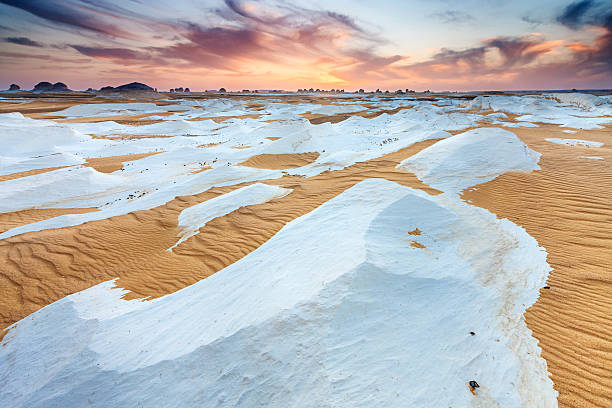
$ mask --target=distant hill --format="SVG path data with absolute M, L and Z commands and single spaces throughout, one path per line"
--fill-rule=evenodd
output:
M 154 90 L 153 88 L 145 84 L 137 82 L 133 82 L 131 83 L 122 85 L 114 88 L 114 91 L 124 92 L 127 91 L 149 91 L 153 92 Z
M 43 81 L 38 83 L 34 86 L 34 91 L 51 92 L 60 92 L 71 91 L 64 82 L 57 82 L 53 84 L 49 82 L 45 81 Z

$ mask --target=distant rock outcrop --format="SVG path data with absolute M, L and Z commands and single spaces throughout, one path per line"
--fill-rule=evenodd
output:
M 44 82 L 40 82 L 34 86 L 34 91 L 51 91 L 53 88 L 53 84 L 49 83 L 51 82 L 42 81 Z
M 98 91 L 102 93 L 117 92 L 155 92 L 157 90 L 145 84 L 137 82 L 132 82 L 132 83 L 121 85 L 116 87 L 108 86 L 103 87 Z
M 9 88 L 9 91 L 17 91 L 21 89 L 19 85 L 15 84 L 11 84 Z
M 37 83 L 33 89 L 34 91 L 51 92 L 61 92 L 70 91 L 70 90 L 65 83 L 61 82 L 57 82 L 53 84 L 49 82 L 45 81 Z
M 220 88 L 218 92 L 223 93 L 227 92 L 225 88 Z
M 154 92 L 153 88 L 145 84 L 137 82 L 133 82 L 131 83 L 122 85 L 114 88 L 114 91 L 122 92 L 139 91 L 145 91 Z
M 56 83 L 52 85 L 52 91 L 69 91 L 67 85 L 61 82 L 56 82 Z

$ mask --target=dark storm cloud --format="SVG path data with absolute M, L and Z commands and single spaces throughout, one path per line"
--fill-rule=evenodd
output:
M 43 47 L 43 45 L 26 37 L 8 37 L 3 39 L 5 40 L 3 41 L 10 43 L 27 46 L 36 47 Z

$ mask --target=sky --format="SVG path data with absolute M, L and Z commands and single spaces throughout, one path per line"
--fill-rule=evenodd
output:
M 115 86 L 134 81 L 142 82 L 162 90 L 177 87 L 188 87 L 193 91 L 209 89 L 279 89 L 294 90 L 299 88 L 389 90 L 405 89 L 445 91 L 561 89 L 595 89 L 612 88 L 612 0 L 461 0 L 313 0 L 0 0 L 0 89 L 6 89 L 12 82 L 30 90 L 38 81 L 63 82 L 74 90 Z

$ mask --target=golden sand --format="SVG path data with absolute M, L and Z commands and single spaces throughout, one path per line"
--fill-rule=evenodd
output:
M 68 167 L 70 166 L 58 166 L 60 167 L 55 167 L 39 169 L 26 171 L 4 175 L 0 176 L 0 182 L 16 179 L 20 178 L 48 172 Z
M 559 392 L 559 407 L 610 407 L 612 401 L 612 148 L 606 146 L 612 144 L 612 126 L 602 130 L 579 131 L 569 136 L 560 127 L 541 124 L 538 128 L 509 128 L 531 148 L 543 154 L 540 162 L 541 170 L 529 173 L 509 173 L 464 192 L 465 199 L 525 228 L 548 252 L 548 262 L 553 269 L 548 280 L 549 289 L 542 289 L 538 300 L 525 314 L 527 324 L 539 341 L 555 387 Z M 575 147 L 550 143 L 543 139 L 552 137 L 580 139 L 605 142 L 602 148 Z M 601 156 L 604 160 L 585 159 L 580 156 Z
M 220 143 L 212 143 L 202 144 L 195 147 L 202 148 L 207 148 L 217 146 L 222 144 L 222 142 L 218 142 Z
M 118 285 L 131 291 L 127 298 L 155 297 L 170 293 L 190 285 L 214 273 L 238 260 L 258 247 L 274 235 L 288 222 L 307 213 L 362 180 L 375 177 L 384 178 L 434 194 L 440 193 L 424 185 L 412 174 L 394 168 L 400 161 L 435 142 L 427 141 L 368 162 L 359 163 L 340 171 L 328 172 L 309 178 L 290 176 L 264 182 L 294 189 L 292 193 L 282 198 L 262 204 L 245 207 L 211 221 L 196 235 L 169 252 L 165 250 L 176 243 L 178 215 L 185 208 L 245 185 L 217 188 L 195 196 L 179 197 L 160 207 L 71 227 L 27 233 L 0 241 L 0 264 L 6 265 L 0 272 L 0 327 L 5 327 L 52 302 L 101 282 L 118 277 Z
M 420 229 L 416 228 L 416 229 L 407 233 L 410 235 L 421 235 L 422 231 Z
M 253 119 L 257 119 L 261 117 L 263 115 L 259 114 L 244 114 L 246 115 L 228 116 L 203 117 L 200 117 L 188 119 L 186 120 L 190 121 L 195 121 L 212 120 L 216 123 L 221 123 L 228 120 L 233 119 L 246 119 L 248 118 Z
M 136 126 L 141 125 L 145 125 L 162 122 L 164 119 L 144 119 L 153 116 L 170 116 L 175 112 L 155 112 L 153 113 L 147 113 L 128 115 L 101 116 L 99 117 L 81 117 L 65 119 L 55 116 L 51 116 L 50 118 L 59 123 L 95 123 L 109 121 L 113 121 L 120 124 Z
M 192 172 L 192 174 L 197 174 L 207 170 L 211 169 L 211 167 L 206 165 L 203 166 L 199 169 L 195 171 Z
M 137 100 L 118 98 L 102 98 L 95 95 L 87 94 L 70 93 L 64 94 L 55 93 L 51 94 L 41 94 L 26 92 L 12 95 L 9 97 L 20 98 L 30 98 L 35 100 L 23 103 L 5 102 L 0 102 L 0 113 L 19 112 L 28 117 L 38 119 L 47 119 L 55 117 L 47 115 L 50 113 L 60 111 L 75 105 L 85 104 L 106 103 L 152 102 L 160 106 L 165 106 L 173 104 L 175 102 L 150 99 Z M 58 115 L 54 118 L 61 118 Z
M 348 113 L 343 113 L 330 115 L 318 114 L 314 114 L 309 112 L 299 115 L 302 117 L 309 120 L 311 124 L 334 123 L 338 123 L 347 119 L 353 116 L 359 116 L 370 119 L 377 117 L 383 114 L 387 114 L 391 115 L 405 109 L 410 109 L 414 106 L 404 106 L 393 109 L 385 110 L 386 109 L 366 110 Z
M 91 167 L 100 172 L 105 173 L 111 173 L 118 170 L 122 170 L 124 162 L 134 161 L 153 155 L 157 154 L 162 152 L 149 152 L 151 153 L 133 154 L 123 155 L 98 158 L 92 158 L 86 159 L 84 166 Z
M 281 169 L 296 168 L 304 166 L 313 162 L 319 157 L 319 153 L 315 152 L 313 153 L 276 154 L 262 154 L 250 157 L 249 159 L 239 164 L 239 165 L 257 168 L 268 169 Z
M 0 213 L 0 234 L 15 227 L 32 223 L 66 214 L 78 214 L 96 211 L 99 209 L 94 207 L 95 208 L 76 208 L 54 209 L 31 209 L 5 213 Z

